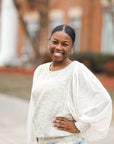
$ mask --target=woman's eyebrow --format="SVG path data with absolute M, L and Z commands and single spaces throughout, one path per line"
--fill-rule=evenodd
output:
M 69 43 L 71 42 L 68 41 L 63 41 Z
M 52 38 L 52 40 L 55 39 L 53 40 L 58 40 L 56 38 Z
M 54 38 L 51 39 L 53 40 L 57 40 L 58 42 L 58 39 Z M 63 42 L 70 43 L 69 41 L 65 41 Z

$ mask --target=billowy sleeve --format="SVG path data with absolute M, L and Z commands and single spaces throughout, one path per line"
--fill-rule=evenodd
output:
M 80 64 L 74 68 L 73 76 L 70 89 L 70 93 L 71 99 L 69 99 L 70 101 L 70 109 L 76 121 L 75 125 L 81 132 L 85 132 L 87 141 L 91 141 L 101 139 L 107 134 L 110 125 L 112 114 L 112 102 L 110 97 L 108 93 L 101 83 L 91 71 L 82 64 Z
M 40 66 L 35 70 L 33 78 L 32 90 L 31 91 L 31 96 L 29 104 L 28 114 L 27 129 L 27 144 L 36 144 L 36 142 L 37 144 L 36 139 L 33 134 L 33 125 L 32 121 L 34 110 L 33 95 L 33 90 L 37 79 L 40 72 Z
M 34 111 L 33 106 L 33 104 L 32 95 L 30 101 L 29 106 L 29 110 L 28 117 L 27 130 L 27 144 L 34 144 L 35 142 L 34 136 L 33 133 L 32 125 L 32 121 L 33 109 Z

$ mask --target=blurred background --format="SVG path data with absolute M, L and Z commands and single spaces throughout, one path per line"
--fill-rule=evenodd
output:
M 16 142 L 11 141 L 12 137 L 16 135 L 16 130 L 18 135 L 16 137 L 20 139 L 25 138 L 25 129 L 28 106 L 28 101 L 30 98 L 31 89 L 32 85 L 32 78 L 35 68 L 39 65 L 43 63 L 51 61 L 48 52 L 48 40 L 50 36 L 51 30 L 56 26 L 60 24 L 64 24 L 71 25 L 74 29 L 76 33 L 76 39 L 73 51 L 73 53 L 70 57 L 71 60 L 77 60 L 85 64 L 99 79 L 107 90 L 111 96 L 112 100 L 114 100 L 114 0 L 49 0 L 0 0 L 0 93 L 1 109 L 0 113 L 3 119 L 0 122 L 0 126 L 2 134 L 0 137 L 3 140 L 2 143 L 5 143 L 6 139 L 5 134 L 10 140 L 11 144 Z M 24 133 L 19 134 L 19 129 L 12 130 L 12 134 L 9 136 L 8 131 L 8 127 L 12 129 L 14 121 L 17 121 L 16 117 L 23 120 L 18 121 L 18 128 L 22 126 Z M 4 113 L 4 108 L 7 114 L 8 113 L 12 112 L 12 117 L 7 117 Z M 113 115 L 111 126 L 114 133 L 114 113 Z M 11 123 L 7 124 L 4 118 L 9 118 Z M 20 117 L 16 116 L 17 113 L 19 113 Z M 105 140 L 104 144 L 109 144 Z M 20 143 L 27 143 L 25 142 L 20 142 L 17 140 Z M 23 137 L 19 137 L 20 134 Z M 13 110 L 18 110 L 18 112 Z

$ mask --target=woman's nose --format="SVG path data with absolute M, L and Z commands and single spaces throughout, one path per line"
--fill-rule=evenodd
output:
M 61 44 L 58 44 L 56 47 L 56 49 L 61 49 Z

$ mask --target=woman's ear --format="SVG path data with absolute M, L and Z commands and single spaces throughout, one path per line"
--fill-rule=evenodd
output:
M 69 54 L 72 55 L 73 53 L 73 46 L 74 48 L 73 44 L 70 49 Z
M 72 43 L 72 45 L 70 49 L 71 54 L 72 53 L 74 45 Z
M 50 45 L 50 37 L 48 40 L 48 49 Z

